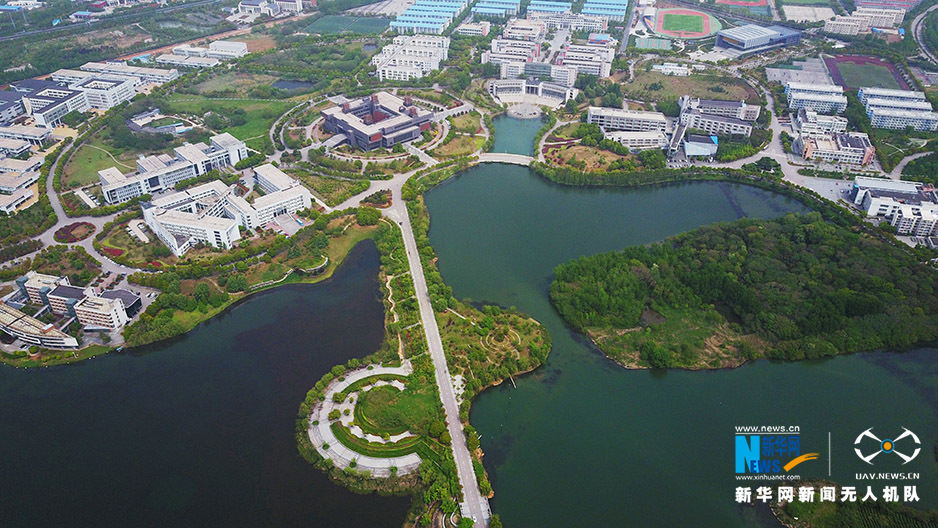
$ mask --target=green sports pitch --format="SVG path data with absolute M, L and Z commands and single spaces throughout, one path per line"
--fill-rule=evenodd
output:
M 383 32 L 389 25 L 391 19 L 383 18 L 355 17 L 336 15 L 328 15 L 320 18 L 311 23 L 305 30 L 307 33 L 330 34 L 344 33 L 365 34 L 377 34 Z
M 704 21 L 703 16 L 695 15 L 671 14 L 666 13 L 663 20 L 662 29 L 666 31 L 703 33 Z

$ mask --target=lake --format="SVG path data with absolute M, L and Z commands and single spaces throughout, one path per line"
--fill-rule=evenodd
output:
M 548 364 L 529 375 L 482 394 L 472 407 L 471 422 L 478 429 L 496 494 L 493 505 L 507 526 L 683 526 L 710 527 L 779 526 L 766 508 L 739 507 L 734 499 L 734 426 L 759 425 L 800 425 L 802 452 L 822 452 L 821 459 L 800 465 L 803 476 L 827 477 L 827 436 L 832 433 L 832 479 L 852 486 L 854 472 L 871 470 L 853 454 L 854 438 L 866 428 L 898 434 L 903 426 L 920 434 L 923 454 L 901 470 L 922 472 L 918 487 L 922 507 L 938 507 L 938 482 L 932 453 L 938 422 L 938 367 L 933 360 L 935 349 L 922 349 L 901 354 L 865 353 L 823 361 L 787 363 L 760 361 L 736 369 L 703 372 L 626 370 L 608 360 L 582 336 L 567 328 L 546 296 L 554 267 L 573 258 L 656 241 L 703 225 L 748 216 L 768 218 L 806 210 L 800 203 L 758 188 L 726 183 L 704 182 L 631 189 L 574 188 L 551 184 L 524 167 L 485 164 L 437 186 L 425 195 L 431 218 L 430 240 L 437 252 L 441 274 L 458 297 L 516 307 L 546 325 L 554 341 Z
M 377 280 L 379 255 L 371 240 L 358 245 L 330 280 L 314 285 L 291 285 L 260 293 L 173 342 L 122 354 L 112 354 L 73 365 L 23 371 L 0 365 L 0 398 L 3 402 L 0 436 L 7 447 L 0 451 L 3 485 L 0 497 L 0 524 L 7 526 L 305 526 L 336 527 L 359 526 L 398 528 L 410 504 L 410 497 L 358 496 L 337 485 L 299 456 L 294 437 L 295 414 L 308 389 L 333 366 L 376 351 L 383 337 L 383 310 Z

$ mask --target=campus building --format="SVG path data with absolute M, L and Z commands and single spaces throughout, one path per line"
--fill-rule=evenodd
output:
M 298 182 L 269 163 L 254 169 L 257 185 L 266 193 L 250 203 L 236 193 L 237 185 L 227 187 L 217 180 L 147 202 L 143 204 L 144 219 L 149 227 L 175 255 L 181 256 L 192 247 L 200 243 L 227 249 L 241 238 L 239 226 L 250 229 L 269 227 L 277 223 L 277 217 L 312 207 L 312 194 Z
M 248 54 L 248 48 L 246 43 L 238 41 L 219 40 L 219 41 L 210 42 L 206 57 L 222 60 L 240 58 Z
M 782 26 L 774 26 L 764 27 L 753 24 L 747 24 L 740 26 L 721 30 L 717 32 L 715 46 L 726 49 L 734 49 L 746 53 L 762 51 L 777 47 L 782 47 L 799 43 L 801 36 L 801 32 Z
M 581 14 L 582 13 L 574 14 L 567 11 L 536 11 L 532 12 L 529 6 L 526 19 L 545 23 L 548 29 L 568 29 L 572 31 L 605 31 L 608 26 L 608 19 L 600 17 Z
M 857 132 L 832 134 L 825 136 L 817 135 L 811 136 L 799 135 L 793 145 L 793 149 L 801 154 L 805 160 L 820 160 L 836 164 L 867 165 L 872 161 L 875 150 L 866 134 Z
M 842 133 L 846 131 L 848 120 L 842 117 L 818 114 L 814 111 L 801 108 L 795 115 L 792 121 L 792 126 L 796 136 L 802 135 L 808 138 L 829 136 L 829 135 Z
M 704 113 L 699 109 L 689 107 L 686 111 L 682 111 L 680 118 L 680 123 L 684 125 L 689 129 L 695 129 L 704 131 L 709 134 L 721 136 L 726 135 L 742 135 L 748 137 L 750 136 L 753 128 L 751 122 L 723 115 L 716 115 Z
M 13 86 L 16 91 L 22 93 L 22 103 L 26 114 L 33 117 L 37 125 L 47 128 L 52 128 L 60 124 L 63 117 L 71 112 L 87 112 L 90 108 L 87 96 L 83 91 L 67 88 L 55 82 L 31 79 L 18 82 Z
M 580 12 L 585 15 L 600 17 L 611 21 L 624 22 L 628 12 L 629 0 L 587 0 Z
M 717 153 L 719 146 L 719 140 L 717 136 L 711 136 L 691 134 L 687 134 L 683 141 L 683 149 L 686 157 L 691 158 L 703 158 L 712 159 Z
M 472 8 L 471 12 L 474 16 L 481 17 L 487 17 L 500 18 L 519 15 L 521 0 L 478 0 Z
M 25 111 L 22 102 L 22 95 L 18 92 L 10 90 L 0 90 L 0 125 L 8 124 L 12 122 Z
M 139 78 L 142 83 L 162 84 L 174 80 L 180 76 L 178 70 L 130 66 L 123 62 L 89 62 L 82 65 L 80 69 L 86 71 Z
M 107 110 L 132 99 L 136 94 L 133 80 L 125 77 L 120 79 L 103 77 L 90 77 L 71 84 L 67 87 L 73 90 L 84 92 L 89 108 Z
M 559 53 L 557 64 L 571 67 L 576 69 L 578 74 L 586 74 L 595 75 L 601 78 L 610 76 L 612 63 L 615 55 L 615 48 L 605 46 L 577 45 L 573 44 L 568 46 Z
M 470 36 L 486 36 L 489 34 L 491 27 L 491 23 L 488 21 L 482 21 L 477 23 L 471 22 L 465 22 L 458 26 L 454 32 L 459 35 Z
M 18 156 L 30 150 L 30 143 L 26 141 L 18 139 L 10 139 L 0 138 L 0 157 L 5 156 Z
M 9 126 L 0 126 L 0 139 L 9 139 L 26 141 L 32 145 L 42 145 L 52 140 L 52 134 L 51 130 L 43 127 L 39 127 L 22 125 L 11 125 Z
M 147 156 L 141 156 L 137 161 L 137 172 L 124 174 L 114 166 L 98 172 L 105 200 L 109 204 L 123 203 L 139 196 L 173 188 L 180 181 L 196 177 L 209 171 L 235 165 L 239 161 L 248 157 L 246 144 L 227 133 L 211 137 L 209 146 L 203 143 L 185 144 L 174 149 L 175 157 L 164 154 Z
M 871 217 L 880 217 L 890 221 L 900 235 L 933 236 L 938 233 L 938 198 L 934 186 L 920 183 L 856 176 L 851 197 L 854 204 Z
M 501 38 L 492 39 L 490 51 L 483 52 L 481 58 L 481 64 L 491 63 L 498 64 L 513 62 L 532 62 L 537 61 L 540 54 L 540 46 L 537 42 L 525 40 L 513 40 Z
M 667 121 L 663 113 L 653 112 L 590 106 L 588 110 L 587 122 L 591 124 L 597 124 L 605 130 L 616 131 L 667 131 Z
M 923 0 L 855 0 L 854 4 L 859 8 L 886 9 L 903 10 L 907 12 L 919 4 Z
M 121 328 L 129 322 L 126 310 L 121 299 L 111 299 L 90 295 L 81 299 L 72 307 L 76 317 L 86 330 L 115 330 Z
M 69 349 L 78 347 L 77 339 L 57 329 L 51 324 L 44 323 L 18 310 L 0 302 L 0 328 L 6 333 L 30 345 L 59 349 Z
M 513 18 L 508 21 L 502 33 L 503 38 L 514 40 L 538 40 L 545 36 L 547 32 L 547 25 L 544 21 Z
M 48 305 L 47 294 L 60 285 L 70 285 L 68 277 L 64 276 L 55 276 L 46 274 L 42 274 L 31 270 L 24 275 L 15 280 L 16 286 L 26 298 L 28 298 L 30 304 L 41 306 Z
M 690 75 L 690 70 L 686 65 L 675 63 L 665 62 L 667 63 L 653 65 L 651 70 L 670 76 L 676 76 L 685 77 Z
M 321 113 L 324 117 L 324 128 L 333 133 L 345 135 L 349 145 L 366 151 L 381 147 L 390 148 L 397 144 L 418 138 L 425 130 L 429 130 L 434 113 L 415 105 L 408 97 L 401 98 L 383 91 L 357 100 L 349 100 L 339 106 L 324 109 Z
M 500 79 L 489 81 L 487 88 L 490 95 L 496 100 L 504 103 L 521 102 L 526 96 L 547 99 L 542 103 L 555 107 L 571 99 L 575 99 L 578 90 L 570 86 L 551 82 L 540 81 L 533 79 Z
M 570 2 L 539 0 L 532 0 L 526 9 L 529 16 L 533 14 L 544 14 L 567 13 L 571 13 L 572 9 L 572 3 Z
M 192 56 L 187 56 L 179 55 L 175 54 L 162 54 L 156 57 L 156 63 L 175 66 L 186 68 L 211 68 L 217 66 L 221 63 L 218 59 L 206 57 Z
M 615 141 L 627 147 L 632 151 L 655 149 L 666 149 L 670 143 L 664 132 L 657 130 L 655 131 L 612 131 L 604 132 L 604 138 Z
M 577 72 L 576 68 L 559 65 L 554 65 L 544 62 L 527 62 L 516 61 L 512 62 L 504 62 L 500 64 L 500 79 L 510 79 L 527 78 L 541 80 L 545 80 L 549 79 L 550 83 L 561 85 L 570 88 L 574 86 L 576 80 Z
M 465 0 L 418 0 L 406 8 L 390 25 L 393 30 L 403 33 L 424 33 L 440 35 L 454 22 L 456 18 L 468 5 Z
M 810 110 L 820 113 L 842 113 L 846 108 L 848 99 L 844 95 L 843 87 L 836 85 L 826 85 L 792 82 L 786 84 L 785 92 L 790 109 L 802 109 Z
M 900 129 L 911 128 L 922 131 L 933 131 L 938 129 L 938 113 L 934 112 L 931 104 L 926 98 L 923 92 L 915 91 L 864 87 L 859 89 L 858 96 L 865 107 L 873 128 Z
M 280 7 L 277 2 L 266 0 L 241 0 L 238 5 L 238 12 L 241 13 L 260 16 L 274 16 L 280 12 Z
M 394 38 L 393 43 L 386 46 L 371 59 L 371 64 L 376 67 L 379 80 L 406 81 L 423 77 L 425 74 L 440 68 L 440 63 L 448 58 L 448 51 L 451 40 L 447 37 L 420 35 L 407 36 L 403 35 Z
M 849 35 L 855 35 L 868 32 L 874 28 L 894 28 L 901 24 L 906 11 L 898 9 L 878 9 L 861 7 L 855 10 L 850 16 L 837 16 L 825 22 L 824 30 L 830 33 Z
M 762 107 L 758 105 L 750 105 L 743 101 L 716 100 L 708 99 L 702 99 L 686 95 L 679 98 L 679 104 L 682 112 L 693 110 L 698 110 L 702 113 L 712 115 L 730 117 L 740 120 L 754 122 L 758 119 Z

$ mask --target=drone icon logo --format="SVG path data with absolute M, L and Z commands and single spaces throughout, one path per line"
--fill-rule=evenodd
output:
M 878 443 L 878 448 L 865 456 L 859 447 L 855 447 L 855 451 L 858 457 L 865 462 L 873 466 L 872 459 L 882 453 L 890 454 L 894 454 L 904 460 L 903 465 L 911 461 L 917 457 L 921 449 L 921 442 L 916 434 L 904 427 L 902 428 L 904 432 L 893 439 L 880 439 L 871 432 L 873 428 L 872 427 L 859 434 L 855 441 L 855 446 L 859 446 L 867 437 L 868 438 Z M 909 436 L 916 446 L 912 455 L 907 455 L 897 450 L 896 445 L 899 441 L 904 439 Z

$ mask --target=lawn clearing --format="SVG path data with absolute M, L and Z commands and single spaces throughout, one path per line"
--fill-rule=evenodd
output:
M 204 81 L 199 83 L 193 87 L 200 95 L 210 96 L 214 93 L 236 94 L 239 96 L 244 96 L 253 88 L 259 86 L 270 86 L 274 84 L 278 78 L 270 75 L 235 72 L 228 72 L 211 77 Z
M 688 95 L 703 98 L 730 100 L 745 100 L 750 104 L 760 104 L 760 98 L 753 88 L 741 80 L 728 76 L 705 74 L 695 74 L 685 77 L 679 77 L 667 76 L 659 72 L 651 71 L 644 71 L 644 67 L 638 67 L 636 71 L 635 80 L 622 86 L 623 95 L 631 99 L 647 101 L 676 100 L 683 95 Z
M 63 177 L 63 188 L 75 188 L 99 182 L 98 171 L 111 167 L 116 167 L 125 173 L 137 170 L 134 161 L 139 152 L 134 151 L 123 151 L 115 149 L 103 141 L 100 133 L 74 152 L 64 170 Z
M 303 170 L 287 170 L 288 174 L 297 178 L 302 182 L 328 205 L 333 206 L 339 204 L 353 195 L 365 191 L 370 184 L 367 180 L 361 180 L 355 181 L 335 179 L 313 173 Z
M 901 87 L 891 72 L 887 67 L 873 64 L 857 64 L 849 62 L 838 62 L 837 67 L 846 85 L 851 88 L 868 87 L 895 89 L 901 89 Z
M 311 33 L 328 34 L 348 33 L 367 34 L 376 34 L 384 31 L 390 23 L 390 19 L 374 17 L 356 17 L 336 15 L 327 15 L 318 19 L 305 28 L 305 32 Z
M 701 16 L 694 15 L 672 14 L 668 13 L 664 15 L 663 28 L 667 31 L 672 31 L 691 32 L 698 33 L 703 32 L 704 21 Z
M 180 114 L 187 114 L 197 116 L 203 116 L 209 112 L 214 112 L 223 115 L 235 109 L 241 109 L 245 111 L 246 123 L 239 125 L 213 131 L 219 133 L 227 132 L 247 143 L 250 148 L 259 149 L 263 144 L 263 139 L 276 119 L 297 103 L 290 101 L 276 101 L 252 99 L 234 100 L 224 100 L 178 93 L 167 98 L 165 113 Z
M 485 140 L 483 136 L 478 136 L 474 137 L 466 135 L 458 135 L 445 144 L 436 148 L 431 151 L 431 156 L 448 157 L 455 157 L 468 155 L 474 153 L 481 147 Z

